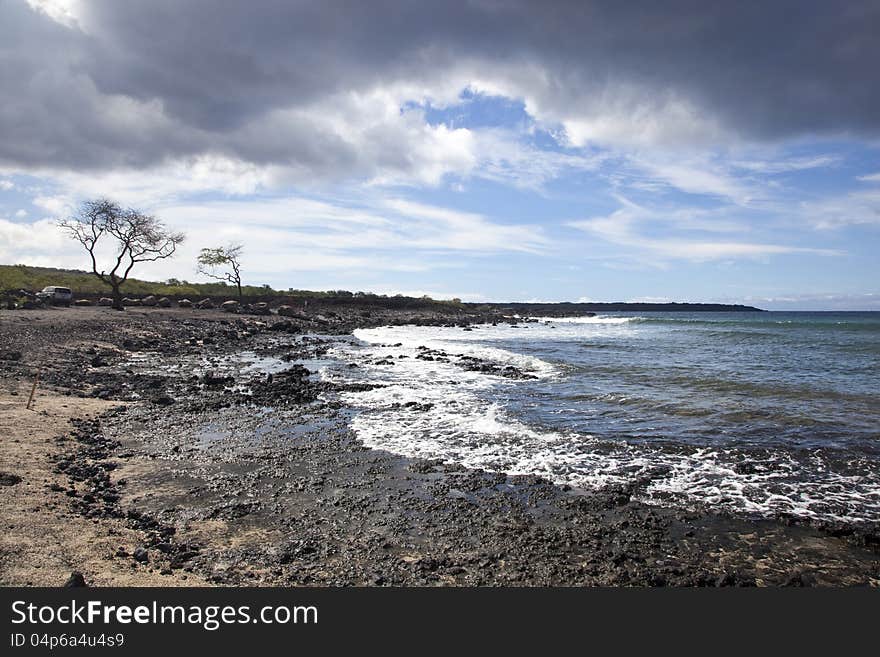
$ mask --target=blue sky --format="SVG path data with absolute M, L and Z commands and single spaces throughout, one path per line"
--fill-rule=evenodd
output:
M 247 88 L 257 71 L 273 69 L 292 55 L 270 47 L 259 57 L 248 51 L 249 79 L 221 98 L 197 87 L 206 72 L 185 70 L 168 82 L 169 68 L 150 61 L 153 51 L 125 51 L 120 70 L 94 69 L 93 48 L 112 48 L 106 24 L 123 33 L 138 15 L 113 15 L 113 3 L 33 0 L 3 7 L 6 24 L 57 43 L 54 53 L 14 44 L 0 51 L 0 62 L 19 65 L 18 94 L 10 106 L 4 135 L 31 133 L 0 148 L 0 262 L 86 268 L 84 254 L 53 225 L 86 198 L 103 195 L 154 213 L 189 238 L 176 259 L 140 269 L 138 277 L 196 279 L 194 258 L 200 247 L 242 242 L 246 282 L 296 288 L 363 290 L 479 300 L 605 301 L 664 300 L 749 303 L 770 309 L 880 309 L 880 139 L 857 107 L 824 123 L 784 112 L 818 112 L 821 107 L 776 108 L 786 100 L 746 101 L 733 119 L 711 84 L 660 76 L 647 82 L 627 68 L 605 67 L 601 89 L 587 73 L 596 55 L 527 51 L 526 65 L 514 66 L 490 52 L 436 54 L 446 43 L 438 36 L 427 65 L 377 61 L 373 77 L 347 73 L 373 52 L 327 53 L 326 80 L 298 77 L 285 87 L 268 81 L 255 92 Z M 78 82 L 69 101 L 54 104 L 39 94 L 69 89 L 70 78 Z M 232 74 L 228 66 L 214 78 L 222 85 Z M 761 92 L 745 86 L 733 98 Z M 496 36 L 503 45 L 516 34 Z

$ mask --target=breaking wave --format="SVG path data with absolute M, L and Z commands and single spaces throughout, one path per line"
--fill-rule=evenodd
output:
M 339 343 L 331 354 L 339 364 L 321 369 L 322 377 L 342 382 L 371 384 L 342 393 L 343 401 L 357 410 L 351 425 L 364 445 L 410 457 L 437 459 L 492 471 L 542 476 L 554 482 L 585 489 L 638 482 L 637 497 L 648 503 L 718 509 L 766 516 L 789 514 L 806 518 L 853 522 L 880 521 L 880 468 L 873 458 L 831 448 L 787 449 L 772 444 L 765 447 L 727 442 L 714 446 L 678 441 L 628 441 L 621 437 L 543 426 L 523 420 L 519 411 L 533 402 L 537 388 L 557 404 L 573 403 L 553 387 L 566 376 L 567 366 L 526 352 L 553 333 L 547 323 L 582 325 L 591 335 L 608 337 L 608 330 L 621 331 L 643 319 L 635 317 L 586 317 L 578 318 L 542 318 L 532 331 L 507 326 L 477 327 L 470 331 L 449 327 L 388 327 L 355 331 L 356 343 Z M 475 358 L 491 364 L 515 367 L 524 377 L 508 378 L 494 370 L 467 369 Z M 437 355 L 428 360 L 419 357 L 428 351 Z M 563 417 L 570 409 L 559 406 L 558 411 Z M 546 344 L 543 352 L 554 353 Z

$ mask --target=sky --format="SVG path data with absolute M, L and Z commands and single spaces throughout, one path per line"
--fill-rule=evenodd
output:
M 200 248 L 242 243 L 244 282 L 284 289 L 345 289 L 480 301 L 678 301 L 744 303 L 770 309 L 880 310 L 880 4 L 874 0 L 845 2 L 537 2 L 494 0 L 433 3 L 161 0 L 0 0 L 0 262 L 87 269 L 87 255 L 55 225 L 86 200 L 104 196 L 158 217 L 188 238 L 174 259 L 139 267 L 138 278 L 200 280 L 194 263 Z

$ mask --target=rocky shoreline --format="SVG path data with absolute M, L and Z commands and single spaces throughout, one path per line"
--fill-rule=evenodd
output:
M 348 427 L 351 410 L 337 400 L 341 385 L 319 380 L 297 362 L 320 357 L 357 327 L 417 323 L 461 326 L 515 320 L 494 312 L 447 309 L 435 311 L 365 310 L 354 307 L 286 317 L 229 315 L 221 312 L 150 308 L 119 313 L 105 308 L 76 308 L 0 314 L 0 383 L 17 392 L 39 371 L 42 385 L 67 396 L 112 401 L 112 408 L 95 419 L 76 421 L 66 435 L 53 438 L 60 450 L 50 465 L 66 483 L 45 486 L 47 500 L 95 523 L 123 523 L 140 537 L 136 544 L 119 545 L 107 558 L 171 581 L 181 574 L 222 585 L 594 585 L 629 586 L 880 585 L 880 541 L 876 527 L 809 523 L 790 518 L 764 520 L 646 506 L 633 499 L 634 486 L 584 492 L 557 486 L 537 477 L 505 475 L 399 456 L 362 446 Z M 456 364 L 516 379 L 527 374 L 473 358 Z M 294 364 L 286 370 L 267 373 L 250 365 L 267 356 Z M 423 360 L 450 357 L 425 349 Z M 82 572 L 87 583 L 96 573 Z

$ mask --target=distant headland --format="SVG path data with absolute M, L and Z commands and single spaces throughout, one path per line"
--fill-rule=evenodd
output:
M 492 306 L 508 309 L 519 314 L 541 315 L 551 313 L 570 315 L 582 313 L 619 312 L 766 312 L 762 309 L 738 304 L 694 303 L 679 303 L 675 302 L 663 303 L 592 302 L 588 303 L 560 302 L 548 303 L 493 303 Z
M 242 285 L 242 299 L 249 302 L 270 302 L 280 300 L 293 303 L 304 301 L 318 305 L 352 305 L 395 309 L 404 308 L 456 307 L 477 310 L 489 310 L 521 315 L 572 315 L 584 313 L 619 312 L 698 312 L 703 311 L 726 312 L 762 312 L 758 308 L 742 305 L 699 303 L 581 303 L 569 302 L 547 303 L 512 302 L 463 302 L 459 299 L 437 300 L 427 297 L 412 297 L 340 290 L 313 291 L 290 288 L 286 290 L 274 289 L 268 285 Z M 108 288 L 87 271 L 20 265 L 0 265 L 0 296 L 17 296 L 38 291 L 45 286 L 59 285 L 71 288 L 78 298 L 96 298 L 107 294 Z M 125 286 L 125 293 L 134 296 L 153 295 L 173 298 L 194 297 L 212 297 L 216 301 L 235 297 L 235 289 L 222 282 L 196 283 L 172 279 L 162 282 L 129 279 Z

